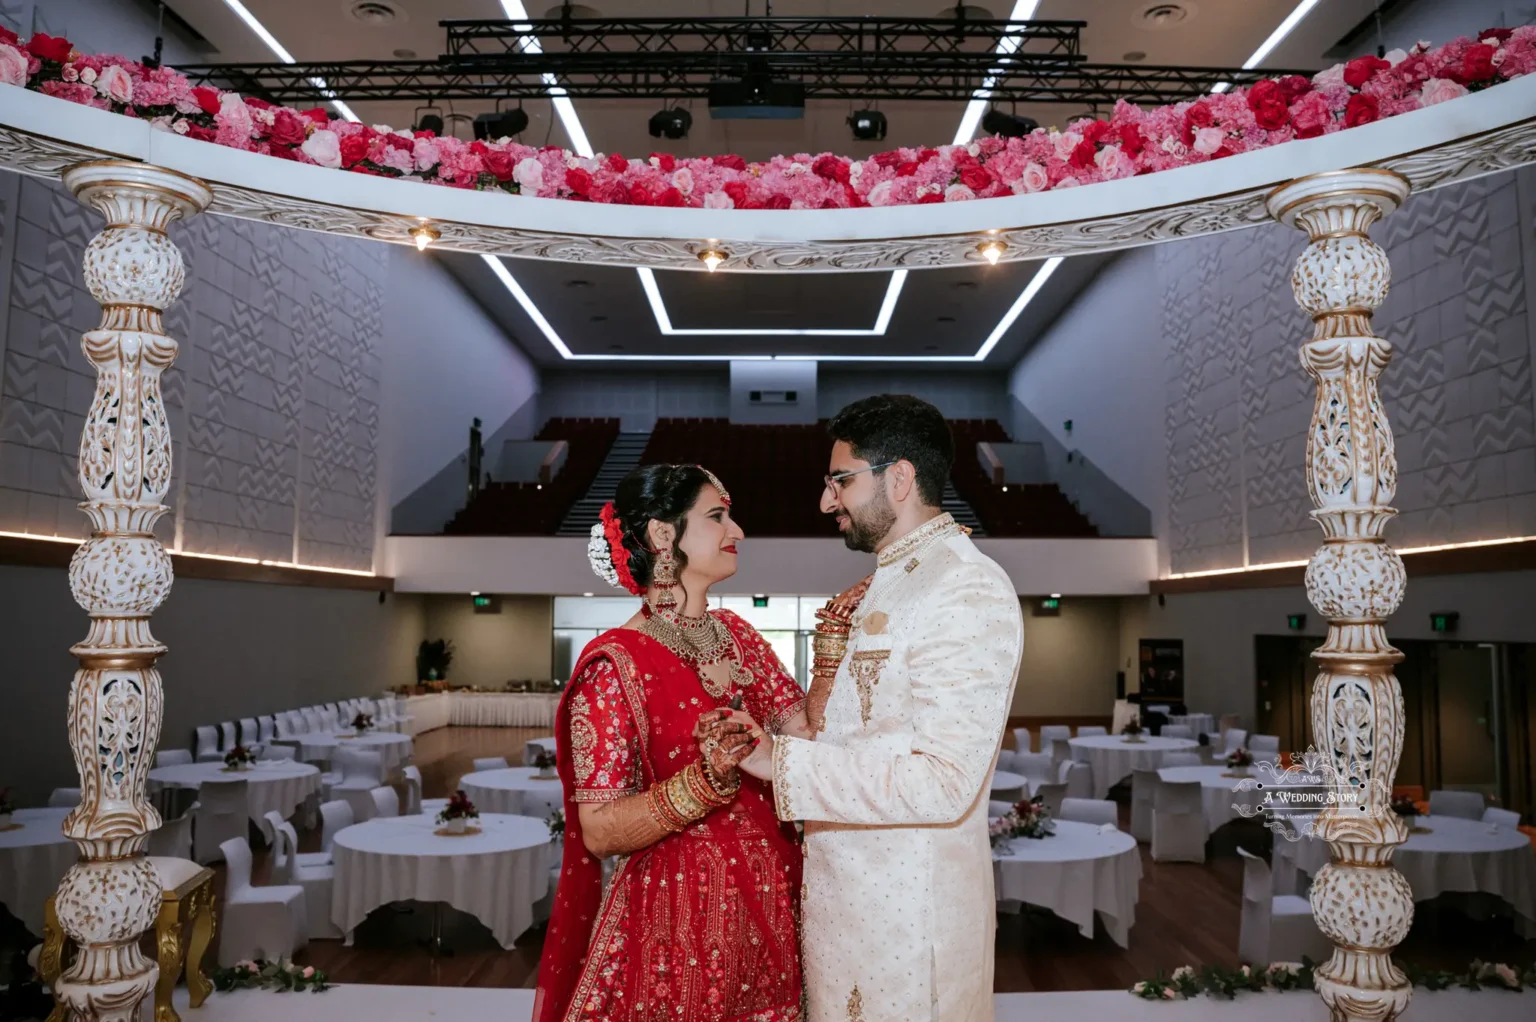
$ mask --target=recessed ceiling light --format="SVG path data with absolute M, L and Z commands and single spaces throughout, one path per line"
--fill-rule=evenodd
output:
M 938 346 L 930 344 L 925 346 L 923 350 L 933 352 L 938 350 Z
M 592 282 L 584 279 L 572 279 L 564 282 L 564 285 L 569 288 L 588 288 L 592 286 Z
M 348 5 L 349 13 L 354 20 L 371 27 L 382 27 L 407 22 L 409 17 L 404 10 L 385 0 L 353 0 Z
M 1194 4 L 1186 0 L 1177 3 L 1169 2 L 1164 1 L 1143 5 L 1133 16 L 1133 22 L 1143 29 L 1154 31 L 1165 31 L 1185 23 L 1194 18 L 1198 10 Z
M 1144 60 L 1147 55 L 1144 51 L 1134 50 L 1123 54 L 1123 60 L 1129 62 L 1138 62 Z
M 951 286 L 956 289 L 961 290 L 972 290 L 976 289 L 978 285 L 975 281 L 967 280 L 953 282 Z
M 417 59 L 417 52 L 409 48 L 398 48 L 392 51 L 395 58 L 404 60 Z
M 956 318 L 952 316 L 939 316 L 936 321 L 939 323 L 950 324 L 956 322 Z
M 609 350 L 616 351 L 623 351 L 626 347 L 622 344 L 612 344 L 609 346 Z
M 609 316 L 600 314 L 598 315 L 593 315 L 589 318 L 591 322 L 598 323 L 607 321 L 608 317 Z

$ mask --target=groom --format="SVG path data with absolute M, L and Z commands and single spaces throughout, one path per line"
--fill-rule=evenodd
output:
M 995 913 L 987 789 L 1009 710 L 1024 637 L 1022 615 L 1012 582 L 938 505 L 955 455 L 948 426 L 938 409 L 913 397 L 880 394 L 845 407 L 828 427 L 835 441 L 820 509 L 835 516 L 848 547 L 877 554 L 878 567 L 849 622 L 848 652 L 839 666 L 825 710 L 825 729 L 815 741 L 767 735 L 741 768 L 773 783 L 779 818 L 805 821 L 803 959 L 810 1022 L 979 1022 L 992 1019 Z

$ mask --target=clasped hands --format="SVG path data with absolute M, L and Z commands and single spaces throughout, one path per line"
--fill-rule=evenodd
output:
M 770 780 L 772 776 L 773 739 L 744 710 L 718 708 L 701 714 L 695 726 L 694 735 L 705 765 L 715 779 L 724 781 L 737 769 L 761 780 Z

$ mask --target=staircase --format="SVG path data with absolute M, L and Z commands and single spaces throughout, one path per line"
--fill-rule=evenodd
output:
M 971 529 L 974 537 L 986 536 L 986 531 L 969 503 L 961 498 L 952 481 L 947 479 L 941 501 L 942 510 L 950 514 L 957 523 Z
M 610 449 L 602 465 L 585 494 L 572 507 L 557 530 L 557 536 L 587 536 L 592 526 L 599 520 L 602 507 L 614 498 L 618 483 L 639 464 L 642 455 L 650 440 L 650 432 L 621 432 Z

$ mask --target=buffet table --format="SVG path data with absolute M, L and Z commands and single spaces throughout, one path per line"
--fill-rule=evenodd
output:
M 560 693 L 487 693 L 457 692 L 448 694 L 451 700 L 451 725 L 458 726 L 501 727 L 534 727 L 552 729 Z
M 446 693 L 433 693 L 433 694 L 409 696 L 404 699 L 404 712 L 409 718 L 402 726 L 402 731 L 412 736 L 449 725 L 451 718 L 451 695 Z

